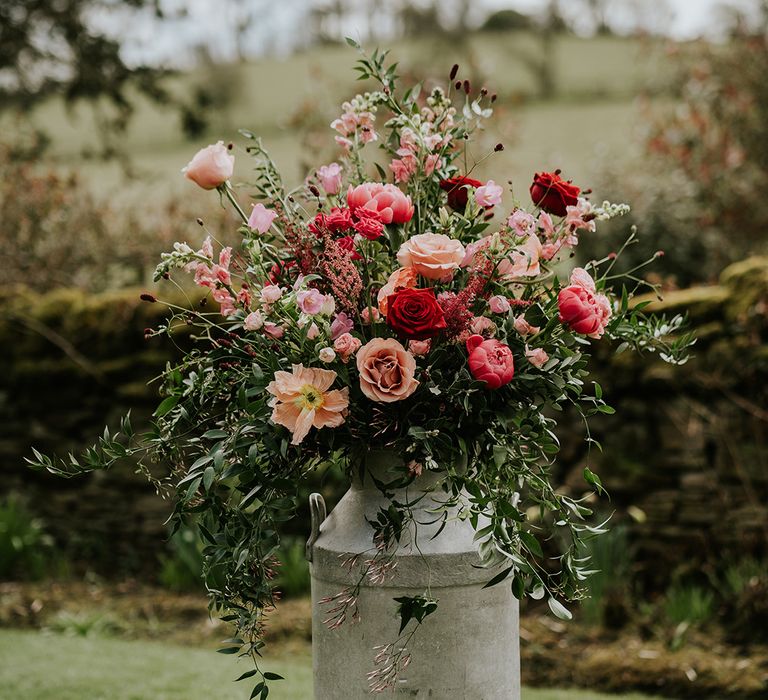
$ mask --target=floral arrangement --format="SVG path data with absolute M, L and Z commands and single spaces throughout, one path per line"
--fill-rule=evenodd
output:
M 522 202 L 495 182 L 473 179 L 469 141 L 492 113 L 496 96 L 458 79 L 453 65 L 447 86 L 398 92 L 395 67 L 378 51 L 359 60 L 356 71 L 379 87 L 347 101 L 331 126 L 340 149 L 337 161 L 318 168 L 296 190 L 286 191 L 276 167 L 258 139 L 243 131 L 254 166 L 250 209 L 232 183 L 234 155 L 221 141 L 200 151 L 184 170 L 186 178 L 228 200 L 242 220 L 240 250 L 220 246 L 212 233 L 198 250 L 178 242 L 157 267 L 156 280 L 190 275 L 204 294 L 202 302 L 169 307 L 168 322 L 146 332 L 150 338 L 193 326 L 194 346 L 177 365 L 167 367 L 152 431 L 137 436 L 128 417 L 81 456 L 57 461 L 36 452 L 30 464 L 66 476 L 107 467 L 128 456 L 170 467 L 168 475 L 153 478 L 160 490 L 175 493 L 174 525 L 194 518 L 205 545 L 205 576 L 212 607 L 237 629 L 222 651 L 253 657 L 254 697 L 266 697 L 269 681 L 279 678 L 258 666 L 265 618 L 278 596 L 272 583 L 281 524 L 294 515 L 301 480 L 311 471 L 339 465 L 351 473 L 371 446 L 394 450 L 403 465 L 381 489 L 412 481 L 424 471 L 439 471 L 445 503 L 458 503 L 476 528 L 482 560 L 499 571 L 490 584 L 508 583 L 517 597 L 547 598 L 554 615 L 571 617 L 563 603 L 581 597 L 589 566 L 579 545 L 605 528 L 587 521 L 591 512 L 584 501 L 556 491 L 548 472 L 559 450 L 554 413 L 570 405 L 584 417 L 613 412 L 586 371 L 591 345 L 599 340 L 658 354 L 667 362 L 684 362 L 691 337 L 679 331 L 684 320 L 648 317 L 632 298 L 644 282 L 632 270 L 620 298 L 606 292 L 616 255 L 610 254 L 565 274 L 559 260 L 571 256 L 581 236 L 595 236 L 599 222 L 627 213 L 627 205 L 593 204 L 583 190 L 556 171 L 536 173 Z M 409 519 L 408 505 L 394 502 L 375 522 L 376 553 L 360 576 L 381 577 Z M 403 624 L 418 624 L 438 606 L 426 591 L 424 596 L 397 599 Z M 344 625 L 354 589 L 330 602 L 329 625 Z M 602 492 L 600 479 L 586 466 L 583 475 L 590 488 Z

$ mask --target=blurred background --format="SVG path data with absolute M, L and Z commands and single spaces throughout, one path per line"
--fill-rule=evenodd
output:
M 0 699 L 246 698 L 248 691 L 232 683 L 237 665 L 210 652 L 227 628 L 207 615 L 200 577 L 200 545 L 193 527 L 168 538 L 164 523 L 171 510 L 131 464 L 70 482 L 27 470 L 22 462 L 32 446 L 61 453 L 81 448 L 131 407 L 135 425 L 146 425 L 157 400 L 153 377 L 179 350 L 159 341 L 145 342 L 143 329 L 155 323 L 163 308 L 138 302 L 158 257 L 177 240 L 200 243 L 199 216 L 223 238 L 237 225 L 212 194 L 206 197 L 179 173 L 198 148 L 220 139 L 236 143 L 236 180 L 247 180 L 249 164 L 236 129 L 258 133 L 292 185 L 337 155 L 329 126 L 343 100 L 364 89 L 350 69 L 357 56 L 342 38 L 391 48 L 405 79 L 443 85 L 454 62 L 473 83 L 499 95 L 492 125 L 473 148 L 478 160 L 500 140 L 506 149 L 478 166 L 477 176 L 508 183 L 523 201 L 534 171 L 561 168 L 597 200 L 628 201 L 633 214 L 582 238 L 579 260 L 619 247 L 635 223 L 642 239 L 622 260 L 628 268 L 663 249 L 651 275 L 665 290 L 656 310 L 687 311 L 699 337 L 693 361 L 676 368 L 598 348 L 596 373 L 617 413 L 594 424 L 604 452 L 590 456 L 611 496 L 593 504 L 599 515 L 613 515 L 613 529 L 592 546 L 597 572 L 572 625 L 556 621 L 534 602 L 524 603 L 521 634 L 526 700 L 652 695 L 687 698 L 768 698 L 768 349 L 768 79 L 768 3 L 764 0 L 281 0 L 3 0 L 0 4 L 0 247 L 2 258 L 0 342 L 5 360 L 0 385 Z M 308 571 L 302 553 L 309 522 L 303 502 L 284 539 L 279 582 L 284 598 L 268 629 L 270 668 L 289 676 L 274 698 L 310 698 Z M 580 494 L 586 450 L 578 420 L 565 414 L 558 476 L 564 488 Z M 329 474 L 305 491 L 320 490 L 332 504 L 346 488 L 342 475 Z

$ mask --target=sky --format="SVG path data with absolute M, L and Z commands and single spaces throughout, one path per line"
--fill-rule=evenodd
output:
M 95 19 L 109 30 L 118 30 L 123 37 L 131 37 L 124 45 L 124 54 L 128 62 L 145 62 L 178 65 L 188 64 L 194 60 L 193 46 L 204 44 L 208 46 L 214 58 L 221 60 L 232 60 L 237 56 L 232 39 L 232 29 L 237 23 L 237 6 L 249 7 L 255 19 L 244 43 L 251 48 L 250 55 L 289 53 L 306 40 L 306 15 L 310 0 L 242 0 L 225 3 L 215 0 L 163 0 L 170 11 L 183 9 L 186 17 L 158 24 L 149 13 L 139 17 L 118 18 L 112 13 Z M 744 8 L 754 4 L 754 0 L 614 0 L 615 9 L 610 16 L 610 26 L 629 31 L 638 27 L 655 32 L 662 31 L 680 40 L 704 35 L 717 39 L 719 26 L 717 8 L 727 4 Z M 472 11 L 478 25 L 490 12 L 500 9 L 512 8 L 529 13 L 541 12 L 548 0 L 473 0 Z M 576 0 L 560 0 L 561 11 L 587 33 L 591 28 L 587 17 Z M 436 0 L 451 8 L 453 0 Z M 349 34 L 354 35 L 354 26 L 349 26 Z

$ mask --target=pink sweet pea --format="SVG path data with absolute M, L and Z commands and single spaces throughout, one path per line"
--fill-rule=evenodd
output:
M 268 231 L 277 215 L 275 211 L 267 209 L 263 204 L 259 203 L 254 205 L 248 220 L 248 227 L 263 234 Z
M 317 171 L 317 176 L 323 188 L 327 194 L 334 195 L 340 191 L 342 184 L 341 174 L 342 170 L 341 166 L 334 162 L 327 165 L 321 166 Z
M 485 383 L 487 389 L 497 389 L 509 383 L 514 375 L 514 363 L 511 349 L 506 345 L 494 339 L 485 340 L 481 335 L 471 335 L 466 342 L 466 346 L 469 353 L 468 363 L 471 374 L 475 379 Z
M 558 296 L 558 305 L 560 322 L 567 324 L 574 332 L 598 339 L 602 336 L 612 312 L 609 300 L 605 295 L 597 293 L 595 283 L 591 276 L 582 268 L 575 268 L 571 276 L 570 285 L 562 289 Z
M 485 185 L 478 187 L 474 194 L 475 200 L 478 205 L 485 208 L 489 208 L 501 204 L 503 191 L 502 187 L 497 185 L 493 180 L 488 180 Z
M 326 300 L 324 295 L 316 289 L 313 288 L 308 290 L 304 290 L 297 293 L 297 303 L 304 314 L 313 315 L 319 314 L 322 310 Z

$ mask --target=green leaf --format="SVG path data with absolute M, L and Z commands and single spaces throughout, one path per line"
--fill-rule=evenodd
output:
M 215 475 L 215 471 L 213 466 L 208 466 L 205 470 L 203 476 L 203 485 L 206 492 L 210 490 Z
M 258 673 L 257 669 L 253 669 L 244 673 L 233 682 L 238 682 L 252 677 Z
M 348 45 L 359 50 L 361 47 L 359 43 L 350 37 L 345 37 L 345 40 Z
M 266 687 L 264 681 L 261 681 L 254 687 L 249 697 L 251 700 L 257 696 Z
M 169 396 L 164 399 L 159 405 L 155 411 L 154 416 L 158 417 L 162 417 L 168 413 L 176 406 L 179 401 L 180 396 Z
M 484 589 L 496 585 L 505 579 L 514 568 L 514 566 L 510 566 L 497 574 L 489 581 L 483 586 Z
M 572 620 L 572 613 L 556 599 L 551 597 L 548 600 L 549 607 L 553 614 L 557 617 L 564 620 Z
M 540 544 L 536 537 L 530 533 L 525 531 L 520 531 L 519 535 L 523 543 L 532 554 L 539 557 L 543 557 L 543 552 Z
M 264 674 L 264 678 L 268 680 L 284 680 L 284 679 L 281 675 L 271 672 L 265 672 Z

